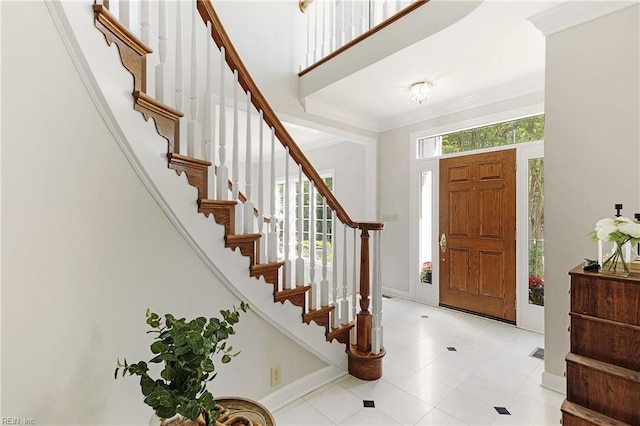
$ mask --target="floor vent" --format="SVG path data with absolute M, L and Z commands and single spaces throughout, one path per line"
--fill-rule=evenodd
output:
M 540 348 L 538 347 L 529 355 L 532 357 L 537 358 L 543 360 L 544 360 L 544 348 Z

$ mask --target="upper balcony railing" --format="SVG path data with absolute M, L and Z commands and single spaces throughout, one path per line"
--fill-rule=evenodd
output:
M 301 65 L 301 75 L 309 71 L 321 63 L 347 49 L 369 35 L 383 28 L 418 7 L 428 2 L 428 0 L 300 0 L 299 5 L 301 11 L 307 15 L 307 51 L 305 63 Z

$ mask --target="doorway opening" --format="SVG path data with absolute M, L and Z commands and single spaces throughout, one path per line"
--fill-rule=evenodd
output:
M 543 142 L 539 140 L 534 142 L 526 141 L 544 134 L 544 116 L 536 116 L 512 122 L 457 133 L 454 139 L 445 135 L 417 139 L 415 156 L 411 166 L 412 174 L 410 229 L 413 236 L 411 255 L 412 285 L 409 295 L 416 301 L 433 305 L 441 304 L 441 284 L 442 270 L 440 223 L 440 160 L 457 157 L 467 154 L 495 152 L 515 148 L 517 166 L 516 179 L 516 218 L 517 238 L 515 258 L 515 273 L 509 281 L 515 292 L 515 322 L 518 327 L 544 333 L 544 253 Z M 493 135 L 498 139 L 497 146 L 466 153 L 466 147 L 488 146 L 488 142 L 477 143 L 480 135 Z M 484 255 L 485 265 L 498 264 L 499 257 L 489 250 Z M 468 252 L 458 250 L 456 254 L 460 263 Z M 458 276 L 456 285 L 468 278 L 464 270 L 463 278 Z M 475 133 L 476 142 L 471 142 L 470 133 Z M 463 147 L 455 150 L 451 153 L 452 146 Z M 482 292 L 473 288 L 471 292 Z

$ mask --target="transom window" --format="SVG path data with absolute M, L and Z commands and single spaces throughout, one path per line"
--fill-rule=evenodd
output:
M 464 152 L 522 143 L 543 140 L 544 136 L 544 114 L 533 116 L 455 132 L 451 133 L 417 139 L 417 159 L 429 158 L 453 153 Z

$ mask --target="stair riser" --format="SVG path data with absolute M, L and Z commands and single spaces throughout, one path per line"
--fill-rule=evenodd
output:
M 599 321 L 595 318 L 571 316 L 571 352 L 597 360 L 616 365 L 636 371 L 640 371 L 640 328 L 622 326 L 618 323 L 610 323 Z
M 640 395 L 640 382 L 617 376 L 605 371 L 599 370 L 576 363 L 567 361 L 567 381 L 578 385 L 571 386 L 567 393 L 567 400 L 628 424 L 640 424 L 640 404 L 638 404 L 638 395 Z M 616 392 L 611 392 L 611 389 L 616 389 Z

